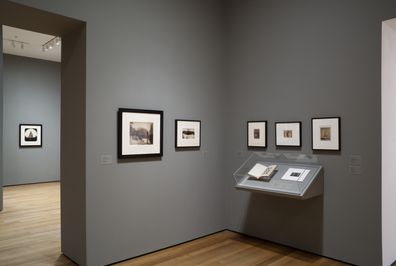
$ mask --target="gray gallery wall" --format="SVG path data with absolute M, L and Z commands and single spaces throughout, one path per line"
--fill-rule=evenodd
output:
M 55 181 L 59 180 L 60 176 L 60 63 L 4 54 L 4 66 L 3 79 L 4 93 L 3 100 L 4 104 L 3 161 L 4 165 L 3 174 L 3 186 L 11 185 Z M 24 123 L 39 124 L 43 124 L 43 144 L 42 148 L 19 148 L 19 125 Z
M 381 67 L 381 22 L 396 16 L 396 1 L 291 1 L 272 1 L 236 0 L 228 2 L 228 57 L 229 72 L 227 78 L 228 104 L 224 106 L 229 114 L 225 124 L 229 125 L 225 149 L 227 176 L 231 176 L 233 172 L 249 153 L 246 149 L 246 121 L 258 119 L 269 120 L 268 152 L 298 152 L 311 154 L 310 117 L 341 116 L 342 152 L 316 152 L 325 172 L 324 197 L 301 202 L 292 200 L 235 191 L 232 179 L 227 180 L 227 227 L 237 231 L 311 251 L 359 265 L 381 265 Z M 302 149 L 276 149 L 274 143 L 275 121 L 302 121 Z M 349 155 L 359 155 L 362 159 L 361 174 L 350 174 L 349 167 Z M 239 150 L 243 154 L 238 158 Z
M 222 155 L 221 134 L 222 74 L 222 17 L 223 11 L 220 1 L 205 0 L 135 1 L 118 1 L 116 5 L 110 1 L 85 1 L 76 3 L 40 0 L 36 1 L 16 1 L 86 21 L 87 21 L 87 62 L 86 123 L 87 127 L 86 166 L 86 191 L 87 261 L 88 265 L 101 265 L 128 258 L 224 229 L 224 184 L 223 173 L 220 168 Z M 117 161 L 116 156 L 116 112 L 119 107 L 164 110 L 164 157 L 159 160 L 135 160 Z M 175 118 L 202 119 L 202 148 L 197 151 L 174 151 L 174 122 Z M 100 157 L 103 153 L 113 155 L 113 164 L 100 166 Z
M 395 4 L 390 1 L 315 1 L 237 0 L 233 1 L 151 0 L 109 2 L 88 0 L 74 3 L 44 0 L 18 0 L 18 2 L 87 21 L 87 102 L 86 190 L 87 265 L 100 265 L 135 256 L 225 228 L 231 229 L 361 265 L 381 265 L 380 87 L 381 21 L 396 16 Z M 246 148 L 246 120 L 265 119 L 269 121 L 269 151 L 310 153 L 310 117 L 329 116 L 342 116 L 342 151 L 338 153 L 317 153 L 325 171 L 325 192 L 323 197 L 305 201 L 298 201 L 234 191 L 232 173 L 249 154 Z M 116 161 L 116 111 L 118 107 L 127 107 L 165 110 L 164 153 L 162 160 L 131 160 L 120 162 Z M 203 139 L 201 151 L 175 152 L 173 146 L 173 118 L 201 119 Z M 303 147 L 299 150 L 276 150 L 274 146 L 274 121 L 302 120 L 303 124 Z M 349 155 L 361 155 L 363 164 L 362 174 L 354 175 L 348 172 Z M 101 154 L 113 155 L 113 164 L 100 166 Z

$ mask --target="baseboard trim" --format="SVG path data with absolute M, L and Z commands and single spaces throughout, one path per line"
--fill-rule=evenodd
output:
M 326 258 L 343 263 L 349 265 L 356 266 L 358 266 L 349 262 L 344 261 L 334 258 L 326 256 L 313 252 L 304 250 L 293 246 L 287 245 L 273 241 L 265 239 L 251 235 L 244 233 L 239 232 L 234 230 L 228 229 L 227 229 L 223 231 L 228 231 L 239 234 L 244 236 L 262 241 L 264 241 L 281 246 L 303 252 Z
M 281 246 L 294 249 L 295 250 L 307 253 L 326 258 L 343 263 L 348 265 L 357 266 L 357 265 L 331 257 L 325 256 L 321 254 L 316 253 L 291 246 L 261 238 L 255 236 L 229 229 L 224 229 L 212 233 L 195 238 L 186 241 L 173 245 L 156 250 L 149 252 L 136 256 L 125 259 L 108 264 L 106 266 L 112 265 L 133 259 L 134 259 L 148 255 L 154 253 L 164 250 L 182 245 L 193 241 L 213 235 L 214 235 L 221 232 L 227 231 L 239 234 L 244 236 L 262 241 L 264 241 L 275 244 Z
M 112 265 L 126 261 L 133 259 L 135 259 L 141 257 L 164 250 L 182 245 L 193 241 L 207 237 L 213 235 L 217 234 L 221 232 L 228 231 L 227 229 L 221 229 L 223 230 L 216 231 L 212 233 L 207 234 L 199 237 L 188 240 L 174 245 L 169 246 L 153 251 L 149 252 L 136 256 L 118 261 L 105 265 L 106 266 Z
M 47 181 L 38 182 L 28 183 L 15 184 L 7 185 L 3 185 L 3 187 L 12 187 L 17 186 L 32 185 L 38 184 L 53 183 L 59 183 L 61 182 L 60 178 L 59 180 Z

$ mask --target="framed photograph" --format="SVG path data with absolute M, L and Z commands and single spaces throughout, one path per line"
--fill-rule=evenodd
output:
M 118 111 L 118 158 L 150 157 L 155 156 L 162 156 L 163 152 L 163 111 L 132 109 L 128 109 L 120 108 Z
M 19 127 L 19 136 L 20 134 L 19 142 L 19 146 L 22 147 L 42 147 L 42 125 L 40 124 L 20 124 Z
M 267 121 L 248 121 L 247 124 L 247 144 L 248 148 L 266 148 L 267 146 Z
M 181 120 L 177 119 L 176 121 L 175 119 L 175 148 L 200 148 L 201 144 L 201 121 L 199 120 Z
M 324 117 L 322 118 L 312 118 L 312 150 L 340 151 L 341 147 L 340 146 L 341 141 L 340 130 L 341 125 L 340 124 L 340 117 Z
M 276 145 L 278 147 L 301 147 L 301 122 L 277 122 L 275 123 L 275 127 Z

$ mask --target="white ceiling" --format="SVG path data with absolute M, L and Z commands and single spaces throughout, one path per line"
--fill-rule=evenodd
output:
M 42 45 L 46 43 L 55 37 L 50 35 L 35 32 L 12 27 L 3 25 L 3 53 L 21 56 L 34 58 L 52 61 L 61 62 L 61 45 L 54 45 L 52 49 L 49 49 L 45 51 L 42 50 Z M 14 40 L 15 47 L 14 48 L 12 40 Z M 21 42 L 25 43 L 21 46 Z

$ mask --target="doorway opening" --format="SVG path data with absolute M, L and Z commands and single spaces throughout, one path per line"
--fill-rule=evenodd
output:
M 53 264 L 59 263 L 61 252 L 71 260 L 81 265 L 86 264 L 86 256 L 85 193 L 85 103 L 86 81 L 86 26 L 85 22 L 7 1 L 0 1 L 0 25 L 37 32 L 61 38 L 62 41 L 60 71 L 60 154 L 59 177 L 61 182 L 60 189 L 60 206 L 61 250 Z M 18 133 L 19 145 L 42 145 L 49 144 L 46 133 L 49 129 L 37 119 L 37 123 L 29 123 L 20 126 Z M 4 143 L 0 143 L 0 210 L 7 208 L 7 206 L 3 206 L 4 160 Z M 0 98 L 3 98 L 4 88 L 3 84 L 4 68 L 4 63 L 8 64 L 12 59 L 6 57 L 5 62 L 1 56 L 0 63 Z M 3 139 L 3 132 L 10 129 L 5 123 L 3 111 L 5 106 L 1 102 L 0 107 L 0 139 Z M 44 249 L 39 249 L 26 258 L 30 264 L 35 257 L 41 255 L 50 258 Z M 28 50 L 27 44 L 10 40 L 10 45 Z M 18 230 L 17 221 L 8 228 L 16 234 L 25 234 Z M 15 256 L 18 251 L 25 251 L 23 247 L 18 248 L 17 242 L 12 248 Z M 29 221 L 29 215 L 24 214 L 17 219 Z M 23 236 L 27 239 L 33 236 L 34 232 L 28 232 Z M 51 230 L 51 226 L 43 221 L 42 226 Z M 47 194 L 44 200 L 51 202 L 51 198 Z M 0 211 L 0 219 L 6 213 Z M 44 233 L 39 237 L 44 237 L 42 242 L 46 242 Z M 43 159 L 50 164 L 50 159 Z M 3 33 L 0 29 L 0 34 L 3 38 Z M 34 215 L 33 209 L 29 214 Z M 33 207 L 28 204 L 26 208 Z M 54 45 L 58 41 L 54 39 Z M 34 149 L 30 147 L 30 153 Z
M 57 263 L 64 264 L 69 260 L 60 255 L 60 103 L 61 81 L 61 39 L 57 36 L 49 35 L 3 25 L 2 29 L 3 35 L 3 136 L 3 210 L 0 218 L 2 226 L 0 233 L 0 246 L 5 248 L 0 257 L 0 264 L 6 264 L 12 261 L 22 265 L 29 262 L 42 263 L 49 259 Z M 40 247 L 40 251 L 35 252 L 33 256 L 26 255 L 33 251 L 35 247 Z M 13 242 L 7 241 L 7 235 L 12 235 Z M 19 247 L 19 254 L 15 253 L 13 247 Z M 44 239 L 50 245 L 41 245 Z

